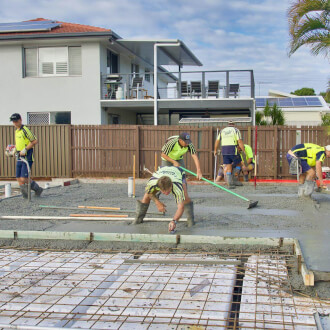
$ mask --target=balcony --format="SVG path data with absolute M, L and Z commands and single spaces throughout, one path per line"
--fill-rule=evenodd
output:
M 255 86 L 253 72 L 252 70 L 213 70 L 211 71 L 200 71 L 168 72 L 162 71 L 158 72 L 158 99 L 162 100 L 199 99 L 222 99 L 255 98 Z M 101 76 L 101 99 L 110 101 L 115 100 L 150 100 L 154 98 L 153 85 L 153 72 L 141 73 L 125 74 L 123 73 Z

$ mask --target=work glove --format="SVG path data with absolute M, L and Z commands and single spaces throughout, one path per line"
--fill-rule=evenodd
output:
M 27 149 L 25 148 L 21 151 L 20 151 L 19 155 L 20 153 L 20 156 L 26 156 L 27 152 Z

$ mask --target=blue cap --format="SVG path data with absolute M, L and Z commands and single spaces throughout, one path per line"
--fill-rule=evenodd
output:
M 179 138 L 180 139 L 187 143 L 188 144 L 192 143 L 191 139 L 190 138 L 190 134 L 186 132 L 182 132 L 184 133 L 180 133 Z

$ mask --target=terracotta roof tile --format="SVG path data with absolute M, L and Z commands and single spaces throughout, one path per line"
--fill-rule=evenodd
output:
M 37 35 L 43 34 L 74 33 L 72 34 L 76 33 L 103 32 L 109 32 L 112 30 L 103 28 L 86 25 L 56 21 L 57 20 L 54 21 L 61 24 L 61 25 L 52 29 L 49 31 L 44 31 L 22 32 L 1 33 L 0 36 L 9 35 L 28 35 L 39 34 Z M 40 18 L 36 18 L 28 21 L 44 21 L 49 19 Z

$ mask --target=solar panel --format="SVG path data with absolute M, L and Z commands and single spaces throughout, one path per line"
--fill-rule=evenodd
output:
M 32 21 L 24 22 L 4 23 L 0 23 L 0 33 L 21 32 L 43 31 L 49 31 L 54 28 L 60 26 L 60 23 L 58 23 L 54 21 L 47 20 L 45 21 Z
M 307 106 L 307 103 L 304 97 L 298 97 L 296 98 L 292 98 L 293 104 L 295 106 Z
M 322 104 L 318 96 L 313 96 L 315 97 L 297 97 L 289 98 L 291 97 L 283 98 L 256 98 L 256 107 L 265 107 L 267 101 L 270 106 L 273 106 L 274 104 L 275 103 L 281 107 L 296 107 L 294 106 L 303 107 L 309 107 L 322 106 Z
M 266 103 L 266 99 L 264 98 L 256 98 L 256 106 L 259 107 L 264 107 Z

